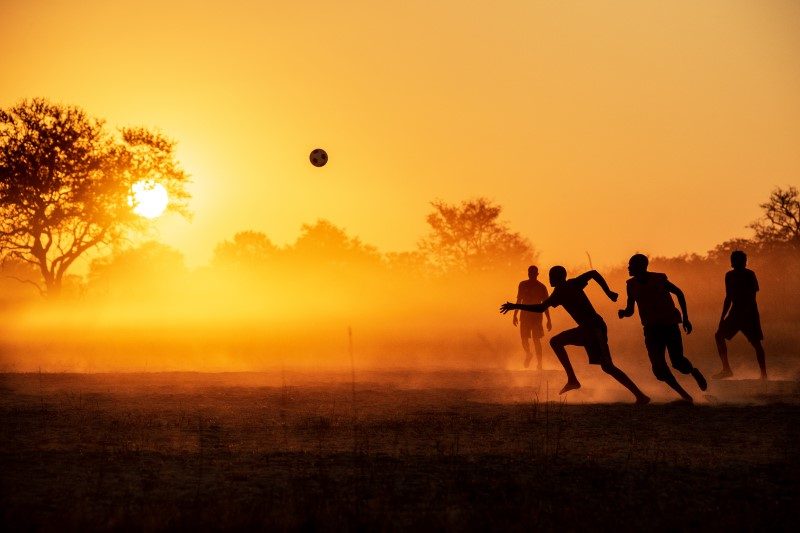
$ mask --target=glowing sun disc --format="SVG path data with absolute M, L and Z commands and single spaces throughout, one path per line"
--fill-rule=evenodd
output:
M 133 184 L 131 188 L 131 195 L 129 199 L 129 203 L 133 208 L 133 212 L 145 218 L 155 218 L 161 215 L 165 210 L 169 201 L 168 193 L 162 185 L 149 180 L 143 180 Z

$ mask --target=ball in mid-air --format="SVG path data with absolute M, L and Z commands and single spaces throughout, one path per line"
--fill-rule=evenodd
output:
M 328 161 L 328 155 L 324 149 L 320 148 L 316 148 L 310 153 L 309 158 L 310 162 L 316 167 L 321 167 L 325 165 Z

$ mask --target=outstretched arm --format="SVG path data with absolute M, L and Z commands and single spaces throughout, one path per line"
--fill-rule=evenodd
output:
M 666 281 L 666 289 L 677 297 L 683 318 L 683 327 L 687 334 L 691 333 L 692 329 L 691 321 L 689 321 L 687 305 L 684 294 L 681 289 L 669 281 Z
M 630 287 L 628 287 L 626 293 L 627 291 L 627 303 L 625 308 L 618 311 L 618 315 L 620 319 L 632 316 L 634 311 L 635 302 L 631 294 Z
M 587 281 L 590 279 L 594 280 L 603 290 L 610 299 L 615 302 L 618 298 L 618 293 L 611 291 L 607 283 L 600 273 L 595 270 L 591 270 L 579 276 L 577 278 Z
M 501 305 L 500 310 L 501 314 L 505 314 L 511 310 L 519 310 L 536 312 L 540 313 L 545 312 L 546 309 L 551 306 L 550 303 L 550 298 L 541 303 L 537 304 L 514 304 L 507 302 Z

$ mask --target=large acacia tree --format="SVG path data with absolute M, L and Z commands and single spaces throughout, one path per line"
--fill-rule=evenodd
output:
M 188 177 L 175 160 L 174 142 L 157 133 L 141 128 L 124 128 L 115 133 L 107 131 L 103 121 L 89 117 L 80 108 L 50 103 L 43 99 L 32 99 L 0 111 L 0 255 L 5 258 L 11 257 L 34 264 L 41 274 L 40 292 L 52 297 L 59 294 L 64 276 L 77 259 L 89 251 L 102 245 L 117 244 L 130 233 L 145 230 L 147 221 L 133 212 L 131 188 L 134 183 L 144 181 L 151 186 L 156 183 L 165 187 L 169 195 L 168 209 L 185 214 L 189 196 L 185 189 Z

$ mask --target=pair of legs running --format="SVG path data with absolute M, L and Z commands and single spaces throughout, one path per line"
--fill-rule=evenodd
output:
M 607 329 L 604 323 L 590 326 L 580 326 L 560 333 L 551 338 L 550 344 L 554 352 L 564 368 L 568 379 L 566 384 L 559 393 L 563 393 L 576 389 L 581 386 L 576 376 L 566 351 L 565 347 L 569 345 L 576 346 L 581 346 L 585 348 L 589 357 L 590 364 L 598 364 L 604 372 L 611 376 L 630 391 L 636 398 L 636 404 L 647 404 L 650 400 L 623 371 L 614 365 L 611 357 L 607 339 Z
M 707 382 L 702 373 L 686 358 L 684 354 L 680 328 L 678 324 L 644 326 L 645 344 L 651 364 L 653 373 L 657 379 L 665 383 L 678 393 L 684 401 L 693 402 L 693 398 L 679 383 L 667 365 L 666 360 L 666 354 L 668 351 L 671 364 L 674 369 L 686 375 L 692 375 L 702 392 L 707 389 Z

